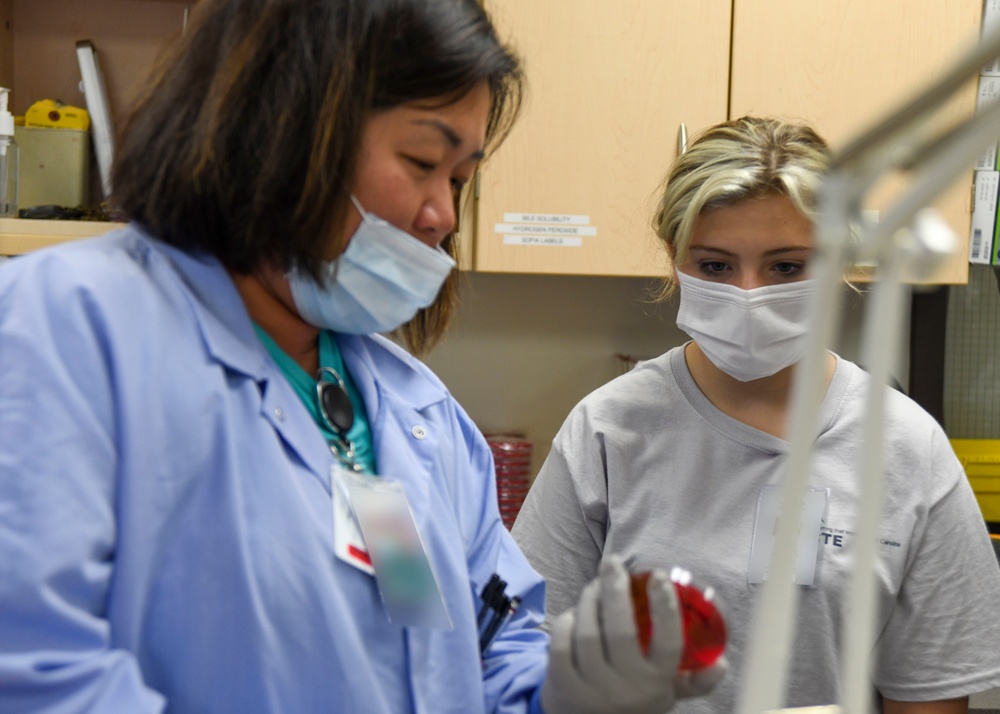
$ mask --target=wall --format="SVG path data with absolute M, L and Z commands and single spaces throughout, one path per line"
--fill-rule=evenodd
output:
M 174 2 L 140 2 L 115 0 L 13 0 L 13 19 L 16 29 L 13 42 L 14 80 L 13 106 L 16 113 L 22 113 L 34 102 L 41 99 L 59 99 L 67 103 L 85 107 L 85 99 L 79 87 L 80 73 L 75 51 L 75 42 L 86 39 L 93 39 L 105 79 L 112 114 L 119 122 L 124 118 L 127 107 L 143 86 L 143 81 L 160 50 L 168 40 L 182 31 L 187 5 Z
M 969 283 L 964 286 L 956 286 L 950 289 L 948 304 L 944 385 L 944 409 L 945 427 L 951 437 L 966 439 L 1000 439 L 1000 365 L 1000 293 L 998 289 L 998 276 L 992 267 L 984 265 L 971 265 L 969 273 Z
M 13 54 L 13 0 L 0 0 L 0 86 L 10 89 L 14 81 L 13 72 L 14 59 Z
M 658 355 L 688 338 L 675 327 L 676 308 L 674 304 L 650 304 L 644 301 L 651 280 L 627 278 L 482 274 L 465 274 L 462 302 L 456 326 L 426 359 L 484 432 L 520 431 L 535 444 L 534 473 L 542 465 L 553 437 L 570 409 L 584 396 L 621 373 L 617 352 L 643 358 Z M 864 296 L 845 290 L 843 327 L 834 349 L 849 359 L 857 358 L 861 318 L 867 302 Z M 907 355 L 903 354 L 893 375 L 905 385 Z

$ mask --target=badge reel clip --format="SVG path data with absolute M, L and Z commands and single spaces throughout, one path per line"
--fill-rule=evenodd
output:
M 389 622 L 398 625 L 452 629 L 452 624 L 402 485 L 395 479 L 366 474 L 357 460 L 354 444 L 346 437 L 354 421 L 354 412 L 344 383 L 337 371 L 323 366 L 317 374 L 317 398 L 321 416 L 335 436 L 331 446 L 338 463 L 331 468 L 335 530 L 334 546 L 338 558 L 367 573 L 374 575 Z
M 362 473 L 362 466 L 357 462 L 354 444 L 346 437 L 354 422 L 354 411 L 344 383 L 339 374 L 331 367 L 321 367 L 318 372 L 316 389 L 320 415 L 335 436 L 331 448 L 343 467 L 357 473 Z

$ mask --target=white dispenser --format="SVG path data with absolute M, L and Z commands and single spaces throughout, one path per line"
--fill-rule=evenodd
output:
M 14 138 L 14 119 L 8 108 L 9 89 L 0 87 L 0 217 L 17 217 L 18 193 L 18 176 L 19 150 Z

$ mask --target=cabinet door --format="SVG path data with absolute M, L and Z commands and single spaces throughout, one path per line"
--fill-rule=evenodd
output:
M 731 117 L 747 114 L 775 114 L 811 123 L 835 148 L 841 147 L 896 106 L 917 93 L 942 72 L 978 39 L 982 8 L 982 0 L 840 0 L 826 3 L 815 0 L 735 0 L 731 96 Z M 972 164 L 969 170 L 936 204 L 962 241 L 960 252 L 932 282 L 966 283 Z M 936 118 L 945 124 L 970 114 L 975 108 L 976 82 L 973 78 Z M 873 195 L 869 209 L 876 210 L 906 185 L 902 178 L 886 181 Z
M 530 87 L 522 117 L 504 145 L 481 169 L 472 265 L 475 271 L 640 276 L 662 275 L 666 263 L 649 226 L 656 191 L 676 151 L 680 123 L 692 132 L 726 118 L 731 10 L 730 0 L 667 1 L 659 0 L 490 0 L 486 4 L 504 37 L 510 39 L 524 59 Z

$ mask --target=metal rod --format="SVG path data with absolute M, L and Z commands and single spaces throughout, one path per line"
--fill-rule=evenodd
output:
M 915 172 L 909 190 L 885 214 L 882 222 L 868 228 L 867 239 L 874 243 L 881 274 L 865 324 L 865 362 L 872 371 L 872 382 L 858 474 L 860 495 L 855 568 L 849 585 L 845 633 L 843 698 L 849 714 L 863 714 L 870 706 L 869 668 L 877 607 L 874 576 L 877 559 L 875 536 L 882 508 L 885 385 L 898 348 L 903 297 L 900 248 L 897 233 L 911 224 L 915 215 L 955 180 L 1000 133 L 1000 102 L 934 139 L 918 141 L 932 114 L 990 61 L 1000 55 L 1000 29 L 998 25 L 927 90 L 874 125 L 835 156 L 820 193 L 813 275 L 818 287 L 811 308 L 810 342 L 794 376 L 790 428 L 791 443 L 782 486 L 782 497 L 769 572 L 756 607 L 739 713 L 758 714 L 783 706 L 794 624 L 797 620 L 798 597 L 793 580 L 798 528 L 809 476 L 812 446 L 818 431 L 818 415 L 826 385 L 824 360 L 839 310 L 836 294 L 851 240 L 848 226 L 859 215 L 863 196 L 887 171 L 900 170 Z
M 794 580 L 794 567 L 802 507 L 808 487 L 813 441 L 818 431 L 820 409 L 826 389 L 827 348 L 839 322 L 840 303 L 836 296 L 842 283 L 841 270 L 849 225 L 845 218 L 837 225 L 829 223 L 817 225 L 817 253 L 812 263 L 812 270 L 817 283 L 809 311 L 811 337 L 803 360 L 797 366 L 793 380 L 792 405 L 788 422 L 791 446 L 786 461 L 781 490 L 781 504 L 767 577 L 761 588 L 755 613 L 748 652 L 748 666 L 743 685 L 740 714 L 754 714 L 780 708 L 784 700 L 792 639 L 798 606 L 798 592 Z
M 883 273 L 875 287 L 873 298 L 867 309 L 863 335 L 863 363 L 871 375 L 862 429 L 863 439 L 858 466 L 858 511 L 853 542 L 854 563 L 847 590 L 847 600 L 844 621 L 850 623 L 846 630 L 841 666 L 843 676 L 841 700 L 845 711 L 854 714 L 869 714 L 872 706 L 870 665 L 876 630 L 877 606 L 876 572 L 878 527 L 882 515 L 885 478 L 883 444 L 886 398 L 891 367 L 897 359 L 902 332 L 902 312 L 904 289 L 900 281 L 902 257 L 896 241 L 888 240 L 882 258 Z

